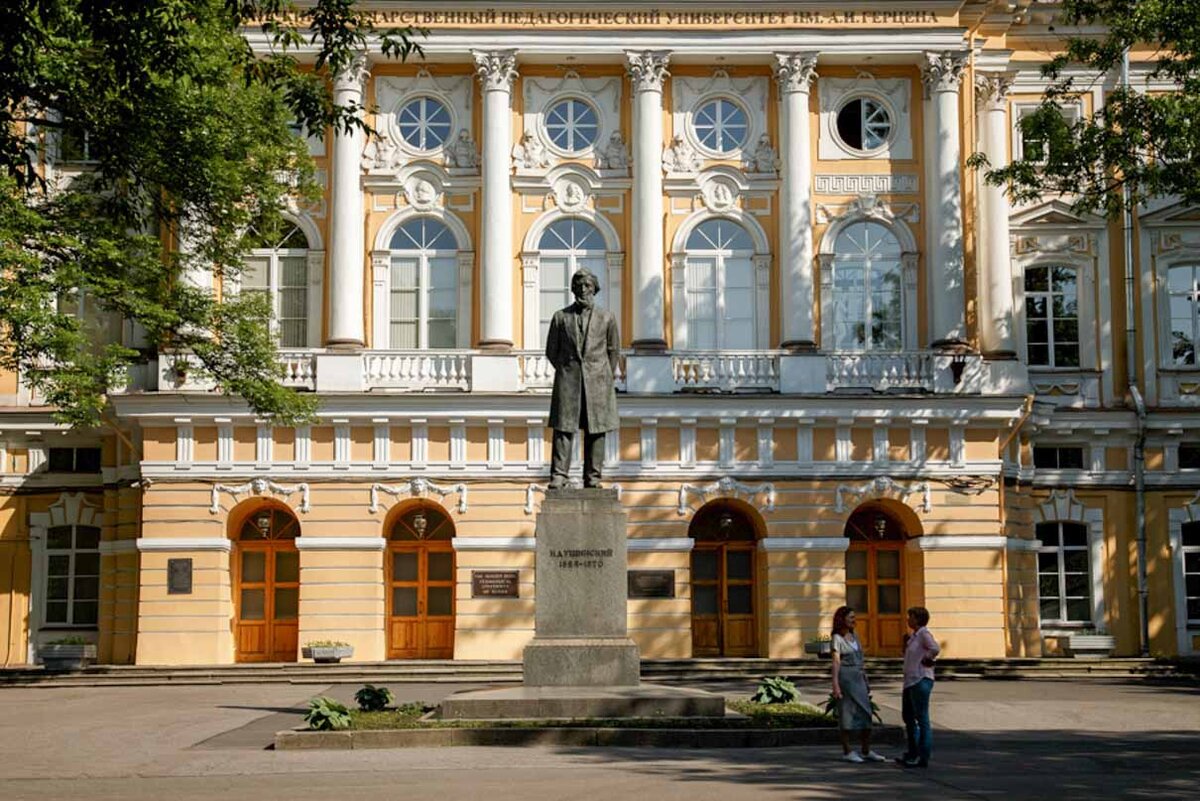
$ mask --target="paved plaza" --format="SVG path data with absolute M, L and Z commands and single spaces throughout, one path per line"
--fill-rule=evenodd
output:
M 322 692 L 349 701 L 356 685 L 258 685 L 103 688 L 0 688 L 0 799 L 249 799 L 261 801 L 329 796 L 340 799 L 470 799 L 538 801 L 579 798 L 680 800 L 913 798 L 918 799 L 1115 798 L 1196 799 L 1200 782 L 1200 686 L 1091 681 L 945 681 L 935 690 L 935 768 L 915 773 L 890 765 L 850 765 L 838 761 L 838 748 L 687 750 L 592 749 L 559 747 L 427 749 L 338 752 L 276 752 L 268 749 L 274 731 L 296 725 L 305 699 Z M 465 685 L 393 685 L 399 700 L 434 701 Z M 899 723 L 898 686 L 879 684 L 874 689 L 887 723 Z M 733 696 L 749 694 L 749 683 L 705 685 Z M 802 686 L 809 701 L 824 697 L 825 683 Z

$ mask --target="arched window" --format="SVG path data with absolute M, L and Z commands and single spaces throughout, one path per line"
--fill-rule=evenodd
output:
M 686 242 L 685 280 L 684 284 L 686 327 L 686 342 L 680 343 L 682 347 L 695 350 L 720 349 L 753 349 L 756 345 L 756 312 L 754 250 L 752 239 L 746 230 L 735 222 L 725 219 L 712 219 L 701 223 L 690 234 Z
M 396 230 L 390 241 L 389 347 L 406 349 L 421 348 L 455 348 L 457 343 L 458 291 L 458 244 L 453 234 L 445 224 L 431 217 L 419 217 L 407 221 Z
M 540 238 L 538 246 L 540 259 L 539 280 L 539 346 L 546 344 L 550 321 L 555 312 L 573 302 L 570 286 L 571 276 L 580 268 L 587 268 L 597 277 L 602 291 L 597 297 L 597 305 L 607 308 L 606 278 L 606 243 L 599 230 L 587 220 L 576 218 L 564 218 L 549 225 Z
M 904 343 L 902 249 L 896 236 L 882 224 L 864 221 L 850 224 L 839 233 L 834 243 L 834 257 L 832 262 L 833 346 L 835 350 L 900 350 Z
M 1079 368 L 1080 364 L 1080 333 L 1077 275 L 1076 268 L 1060 265 L 1033 265 L 1025 269 L 1024 282 L 1028 364 L 1034 366 Z
M 1043 625 L 1048 622 L 1097 623 L 1093 619 L 1092 585 L 1088 528 L 1080 522 L 1041 522 L 1035 526 L 1036 538 L 1043 545 L 1037 550 L 1040 615 Z
M 285 221 L 280 231 L 266 234 L 253 229 L 247 234 L 249 249 L 241 279 L 241 292 L 264 292 L 271 300 L 274 320 L 280 348 L 310 347 L 312 343 L 314 321 L 310 321 L 310 293 L 315 282 L 309 267 L 309 240 L 296 224 Z

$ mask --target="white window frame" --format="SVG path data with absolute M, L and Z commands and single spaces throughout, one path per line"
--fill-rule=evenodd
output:
M 605 243 L 605 274 L 599 277 L 604 285 L 596 300 L 598 306 L 612 312 L 619 322 L 622 318 L 622 277 L 625 255 L 621 250 L 617 231 L 605 217 L 586 207 L 575 211 L 552 210 L 537 219 L 526 235 L 521 256 L 523 295 L 523 349 L 531 351 L 544 351 L 545 342 L 541 338 L 540 328 L 543 312 L 541 300 L 542 252 L 539 248 L 543 234 L 554 223 L 563 219 L 575 218 L 590 223 L 598 230 Z
M 760 75 L 732 77 L 725 70 L 717 69 L 709 76 L 673 76 L 671 82 L 673 131 L 682 133 L 699 155 L 708 160 L 741 163 L 753 151 L 762 134 L 767 133 L 768 101 L 770 93 L 770 78 Z M 747 132 L 742 146 L 727 152 L 716 151 L 704 145 L 696 134 L 693 121 L 696 111 L 709 101 L 718 99 L 731 100 L 741 107 L 747 118 Z
M 1200 492 L 1182 506 L 1168 510 L 1169 543 L 1172 565 L 1175 607 L 1175 625 L 1178 654 L 1183 656 L 1200 654 L 1200 648 L 1193 647 L 1193 638 L 1200 634 L 1200 619 L 1189 619 L 1187 613 L 1186 573 L 1185 568 L 1185 553 L 1200 551 L 1196 546 L 1183 547 L 1182 527 L 1189 523 L 1200 523 Z
M 871 287 L 871 276 L 867 265 L 859 260 L 862 254 L 849 254 L 839 253 L 835 251 L 832 259 L 824 262 L 829 268 L 831 318 L 829 327 L 830 337 L 829 344 L 832 349 L 844 352 L 855 351 L 887 353 L 895 350 L 877 347 L 869 343 L 857 348 L 839 348 L 836 339 L 838 321 L 837 316 L 837 295 L 836 274 L 839 263 L 851 262 L 851 255 L 856 263 L 862 264 L 864 275 L 863 293 L 865 300 L 865 309 L 867 313 L 863 321 L 864 329 L 869 329 L 873 307 Z M 877 221 L 857 220 L 841 228 L 838 234 L 838 240 L 849 229 L 859 225 L 875 224 L 881 227 L 893 237 L 900 251 L 898 269 L 900 280 L 900 313 L 898 342 L 900 346 L 896 350 L 904 350 L 906 341 L 906 333 L 911 326 L 905 308 L 905 259 L 902 245 L 891 228 Z M 834 240 L 834 248 L 838 243 Z
M 726 160 L 753 149 L 750 138 L 756 127 L 751 114 L 745 103 L 732 94 L 722 93 L 714 93 L 699 98 L 693 105 L 688 117 L 690 133 L 701 153 L 715 159 Z M 697 127 L 697 119 L 701 109 L 711 104 L 722 102 L 728 103 L 740 111 L 745 119 L 745 132 L 742 140 L 729 149 L 719 149 L 705 143 Z
M 1021 121 L 1041 106 L 1041 102 L 1013 102 L 1011 106 L 1012 122 L 1012 136 L 1011 145 L 1014 161 L 1024 160 L 1024 138 L 1021 128 Z M 1082 107 L 1078 102 L 1061 105 L 1060 110 L 1064 119 L 1070 127 L 1082 118 Z M 1048 151 L 1043 158 L 1034 162 L 1038 164 L 1045 164 L 1048 158 Z
M 574 273 L 583 266 L 592 269 L 586 262 L 599 260 L 605 263 L 605 267 L 598 270 L 592 270 L 603 284 L 596 298 L 596 306 L 607 309 L 607 302 L 610 294 L 607 283 L 607 250 L 553 249 L 539 247 L 537 342 L 541 345 L 546 344 L 541 325 L 548 322 L 555 311 L 562 306 L 552 309 L 545 308 L 543 302 L 545 272 L 544 265 L 539 262 L 547 258 L 566 259 L 567 263 L 566 275 L 569 282 Z M 573 219 L 592 226 L 603 241 L 605 235 L 589 221 L 581 217 L 568 217 L 564 216 L 555 222 L 567 219 Z M 553 224 L 543 229 L 543 239 Z
M 766 350 L 769 346 L 770 305 L 769 301 L 771 256 L 768 251 L 766 236 L 757 222 L 739 209 L 731 209 L 718 214 L 703 210 L 693 213 L 676 232 L 671 255 L 672 305 L 672 329 L 674 349 L 682 351 L 694 350 L 689 343 L 687 307 L 687 281 L 690 258 L 700 253 L 712 255 L 712 251 L 688 252 L 687 243 L 696 227 L 713 219 L 722 219 L 742 227 L 748 234 L 753 245 L 753 251 L 735 253 L 751 260 L 753 280 L 754 308 L 754 344 L 750 350 Z M 723 341 L 721 306 L 724 294 L 723 271 L 718 263 L 717 351 L 726 350 Z
M 839 99 L 831 117 L 832 123 L 831 135 L 835 137 L 840 148 L 846 152 L 862 158 L 870 158 L 888 150 L 892 145 L 897 136 L 896 112 L 894 106 L 881 92 L 861 91 L 850 91 Z M 856 148 L 845 141 L 838 129 L 837 120 L 846 106 L 855 100 L 874 103 L 882 109 L 887 116 L 888 124 L 888 134 L 880 144 L 873 147 Z M 865 121 L 860 113 L 860 121 L 863 125 L 864 141 L 865 141 Z
M 1093 629 L 1099 633 L 1108 633 L 1106 600 L 1104 595 L 1103 572 L 1105 552 L 1104 537 L 1104 512 L 1102 508 L 1086 507 L 1076 498 L 1073 490 L 1053 490 L 1045 501 L 1034 507 L 1033 523 L 1079 523 L 1086 526 L 1088 537 L 1092 621 L 1085 624 L 1056 621 L 1041 621 L 1039 608 L 1039 620 L 1042 633 L 1046 635 L 1067 634 L 1086 628 Z
M 1089 257 L 1076 257 L 1064 253 L 1048 257 L 1040 255 L 1026 260 L 1018 259 L 1014 266 L 1014 286 L 1017 304 L 1016 315 L 1016 331 L 1020 349 L 1023 359 L 1033 373 L 1052 373 L 1075 374 L 1097 370 L 1098 357 L 1095 317 L 1093 260 Z M 1075 270 L 1078 307 L 1079 351 L 1079 366 L 1053 367 L 1041 365 L 1029 365 L 1028 358 L 1027 316 L 1025 290 L 1025 272 L 1029 269 L 1056 266 Z
M 555 152 L 566 157 L 576 157 L 593 151 L 601 144 L 599 138 L 605 127 L 605 119 L 594 102 L 580 95 L 568 93 L 556 96 L 551 99 L 538 119 L 545 142 L 552 146 Z M 549 120 L 551 110 L 561 104 L 573 101 L 590 109 L 595 118 L 595 133 L 592 141 L 581 147 L 568 148 L 560 146 L 554 141 L 550 131 Z M 571 138 L 576 136 L 572 131 Z
M 411 206 L 393 214 L 380 228 L 371 254 L 372 262 L 373 292 L 372 304 L 373 316 L 371 348 L 390 351 L 392 255 L 396 253 L 413 253 L 417 251 L 391 251 L 390 244 L 392 237 L 399 228 L 416 218 L 427 217 L 447 225 L 457 244 L 457 286 L 456 349 L 465 349 L 471 347 L 472 327 L 472 276 L 476 253 L 468 247 L 470 242 L 466 227 L 456 216 L 442 209 L 417 210 Z M 419 342 L 426 342 L 428 333 L 423 317 L 418 328 Z M 418 293 L 420 309 L 424 309 L 426 301 Z M 423 286 L 428 287 L 428 278 L 426 274 Z
M 278 346 L 284 350 L 320 347 L 322 336 L 322 295 L 324 251 L 312 249 L 313 240 L 306 228 L 294 219 L 287 219 L 298 227 L 308 240 L 310 247 L 306 249 L 294 248 L 273 249 L 257 248 L 248 252 L 247 256 L 267 259 L 268 292 L 272 305 L 272 333 L 278 343 L 280 335 L 279 323 L 281 308 L 280 288 L 282 273 L 281 258 L 305 257 L 306 261 L 306 276 L 308 280 L 306 303 L 306 332 L 305 343 L 298 345 Z M 240 291 L 242 282 L 238 280 L 236 291 Z
M 432 288 L 432 260 L 457 260 L 458 248 L 451 249 L 409 248 L 398 248 L 390 249 L 389 270 L 391 276 L 396 259 L 414 260 L 417 264 L 417 277 L 415 289 L 417 305 L 417 340 L 416 349 L 424 350 L 432 348 L 429 341 L 429 301 Z M 389 287 L 388 335 L 384 345 L 390 350 L 413 349 L 414 348 L 400 346 L 392 342 L 391 294 L 396 288 L 393 282 Z M 458 340 L 458 327 L 457 302 L 460 300 L 456 297 L 455 335 L 456 345 Z M 410 223 L 422 218 L 413 218 L 404 224 Z M 453 233 L 447 225 L 446 229 L 453 238 Z M 440 223 L 436 218 L 425 218 Z M 397 231 L 404 226 L 397 226 Z
M 99 550 L 101 554 L 101 583 L 104 575 L 103 556 L 106 552 L 115 552 L 114 543 L 103 542 L 103 534 L 108 518 L 100 505 L 81 492 L 63 494 L 44 512 L 34 512 L 29 515 L 31 553 L 33 566 L 30 593 L 27 664 L 35 664 L 39 645 L 62 636 L 63 630 L 72 630 L 93 641 L 98 637 L 99 612 L 97 626 L 78 627 L 59 623 L 47 625 L 45 617 L 47 596 L 48 534 L 50 528 L 60 526 L 90 526 L 102 529 L 102 540 Z
M 1037 570 L 1039 611 L 1043 597 L 1041 593 L 1041 578 L 1043 574 L 1040 563 L 1040 557 L 1045 554 L 1056 554 L 1056 573 L 1058 588 L 1055 599 L 1059 603 L 1060 612 L 1067 612 L 1068 598 L 1074 599 L 1079 596 L 1066 596 L 1066 580 L 1067 572 L 1065 568 L 1066 553 L 1077 552 L 1086 554 L 1089 562 L 1088 569 L 1084 574 L 1091 575 L 1090 549 L 1087 544 L 1075 546 L 1048 544 L 1038 535 L 1038 540 L 1042 544 L 1034 550 L 1039 559 Z M 1090 619 L 1093 612 L 1091 600 L 1092 588 L 1088 586 L 1088 620 L 1072 620 L 1061 618 L 1044 620 L 1043 623 L 1055 626 L 1091 628 L 1094 622 Z M 1063 521 L 1044 521 L 1037 526 L 1056 526 L 1056 534 L 1061 542 L 1063 525 L 1082 527 L 1086 539 L 1087 528 L 1085 524 L 1073 521 Z
M 456 116 L 452 107 L 444 97 L 432 92 L 416 92 L 403 98 L 396 106 L 391 116 L 391 125 L 397 139 L 407 149 L 419 154 L 430 154 L 443 150 L 448 143 L 452 143 L 456 134 Z M 401 128 L 402 124 L 399 116 L 403 109 L 418 101 L 432 101 L 438 104 L 445 111 L 447 118 L 447 132 L 442 141 L 430 147 L 422 147 L 411 142 L 404 138 Z M 424 123 L 424 134 L 428 135 L 428 125 Z
M 1200 370 L 1200 354 L 1197 354 L 1192 364 L 1177 364 L 1173 361 L 1172 350 L 1172 331 L 1170 301 L 1174 295 L 1170 288 L 1170 275 L 1172 270 L 1188 268 L 1192 269 L 1195 275 L 1200 279 L 1200 253 L 1193 253 L 1190 258 L 1184 256 L 1163 262 L 1162 297 L 1162 312 L 1161 339 L 1162 345 L 1160 362 L 1162 367 L 1169 370 L 1188 371 Z M 1200 346 L 1200 321 L 1200 291 L 1196 291 L 1192 302 L 1193 344 L 1194 353 Z
M 1075 371 L 1084 369 L 1084 360 L 1083 356 L 1085 335 L 1083 311 L 1084 301 L 1081 275 L 1078 266 L 1065 261 L 1060 263 L 1052 260 L 1041 260 L 1026 266 L 1022 272 L 1023 321 L 1022 332 L 1024 338 L 1025 358 L 1026 364 L 1035 368 L 1054 371 L 1058 370 Z M 1030 292 L 1024 289 L 1026 278 L 1030 270 L 1039 270 L 1052 271 L 1057 266 L 1071 271 L 1074 275 L 1077 310 L 1076 316 L 1078 365 L 1055 365 L 1054 348 L 1055 344 L 1053 330 L 1055 319 L 1053 315 L 1053 298 L 1056 294 L 1051 283 L 1048 283 L 1049 289 Z M 1030 359 L 1028 333 L 1028 300 L 1031 295 L 1045 297 L 1047 305 L 1048 358 L 1051 363 L 1034 365 Z M 1048 274 L 1048 281 L 1052 280 Z

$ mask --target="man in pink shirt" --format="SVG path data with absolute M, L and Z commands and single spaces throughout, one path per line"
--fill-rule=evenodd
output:
M 905 636 L 904 681 L 902 701 L 902 716 L 906 727 L 907 741 L 907 751 L 896 761 L 906 767 L 927 768 L 932 748 L 932 732 L 929 713 L 930 699 L 934 683 L 934 662 L 940 651 L 940 647 L 927 627 L 931 615 L 925 607 L 915 606 L 907 610 L 907 623 L 913 634 Z

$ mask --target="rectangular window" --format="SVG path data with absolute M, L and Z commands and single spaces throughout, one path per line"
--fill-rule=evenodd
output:
M 1069 446 L 1034 446 L 1033 451 L 1034 467 L 1040 469 L 1084 469 L 1083 447 Z
M 93 162 L 90 145 L 90 136 L 86 131 L 76 125 L 69 125 L 62 129 L 59 135 L 59 160 L 68 163 L 88 163 Z
M 1200 469 L 1200 443 L 1191 443 L 1189 444 L 1181 444 L 1178 449 L 1178 465 L 1180 469 Z
M 1077 288 L 1077 270 L 1071 267 L 1035 265 L 1026 268 L 1024 279 L 1028 365 L 1062 368 L 1078 368 L 1080 364 L 1079 319 Z
M 1092 612 L 1090 558 L 1087 528 L 1084 524 L 1069 522 L 1050 522 L 1036 524 L 1036 537 L 1042 544 L 1037 553 L 1040 618 L 1043 626 L 1056 623 L 1087 624 L 1092 623 Z
M 58 473 L 101 473 L 101 453 L 100 448 L 62 448 L 50 447 L 48 451 L 47 468 L 49 472 Z
M 393 256 L 391 267 L 390 330 L 390 348 L 414 349 L 419 346 L 418 332 L 419 318 L 418 298 L 420 265 L 419 259 L 406 256 Z
M 68 526 L 51 527 L 47 532 L 46 545 L 46 590 L 44 619 L 47 624 L 60 626 L 91 627 L 97 625 L 100 583 L 100 529 L 92 526 Z
M 1046 163 L 1049 154 L 1054 153 L 1057 147 L 1070 136 L 1070 128 L 1080 119 L 1080 109 L 1076 104 L 1059 108 L 1059 117 L 1049 137 L 1026 134 L 1024 128 L 1025 120 L 1034 114 L 1038 106 L 1026 106 L 1018 110 L 1017 158 L 1028 160 L 1041 164 Z
M 280 347 L 306 347 L 308 343 L 308 309 L 309 297 L 307 256 L 279 256 L 279 304 L 278 319 Z
M 1186 614 L 1189 624 L 1195 624 L 1200 623 L 1200 523 L 1192 522 L 1183 525 L 1182 532 L 1182 555 L 1184 571 Z
M 1200 265 L 1175 265 L 1168 270 L 1169 345 L 1171 366 L 1196 366 L 1196 344 L 1200 336 Z

